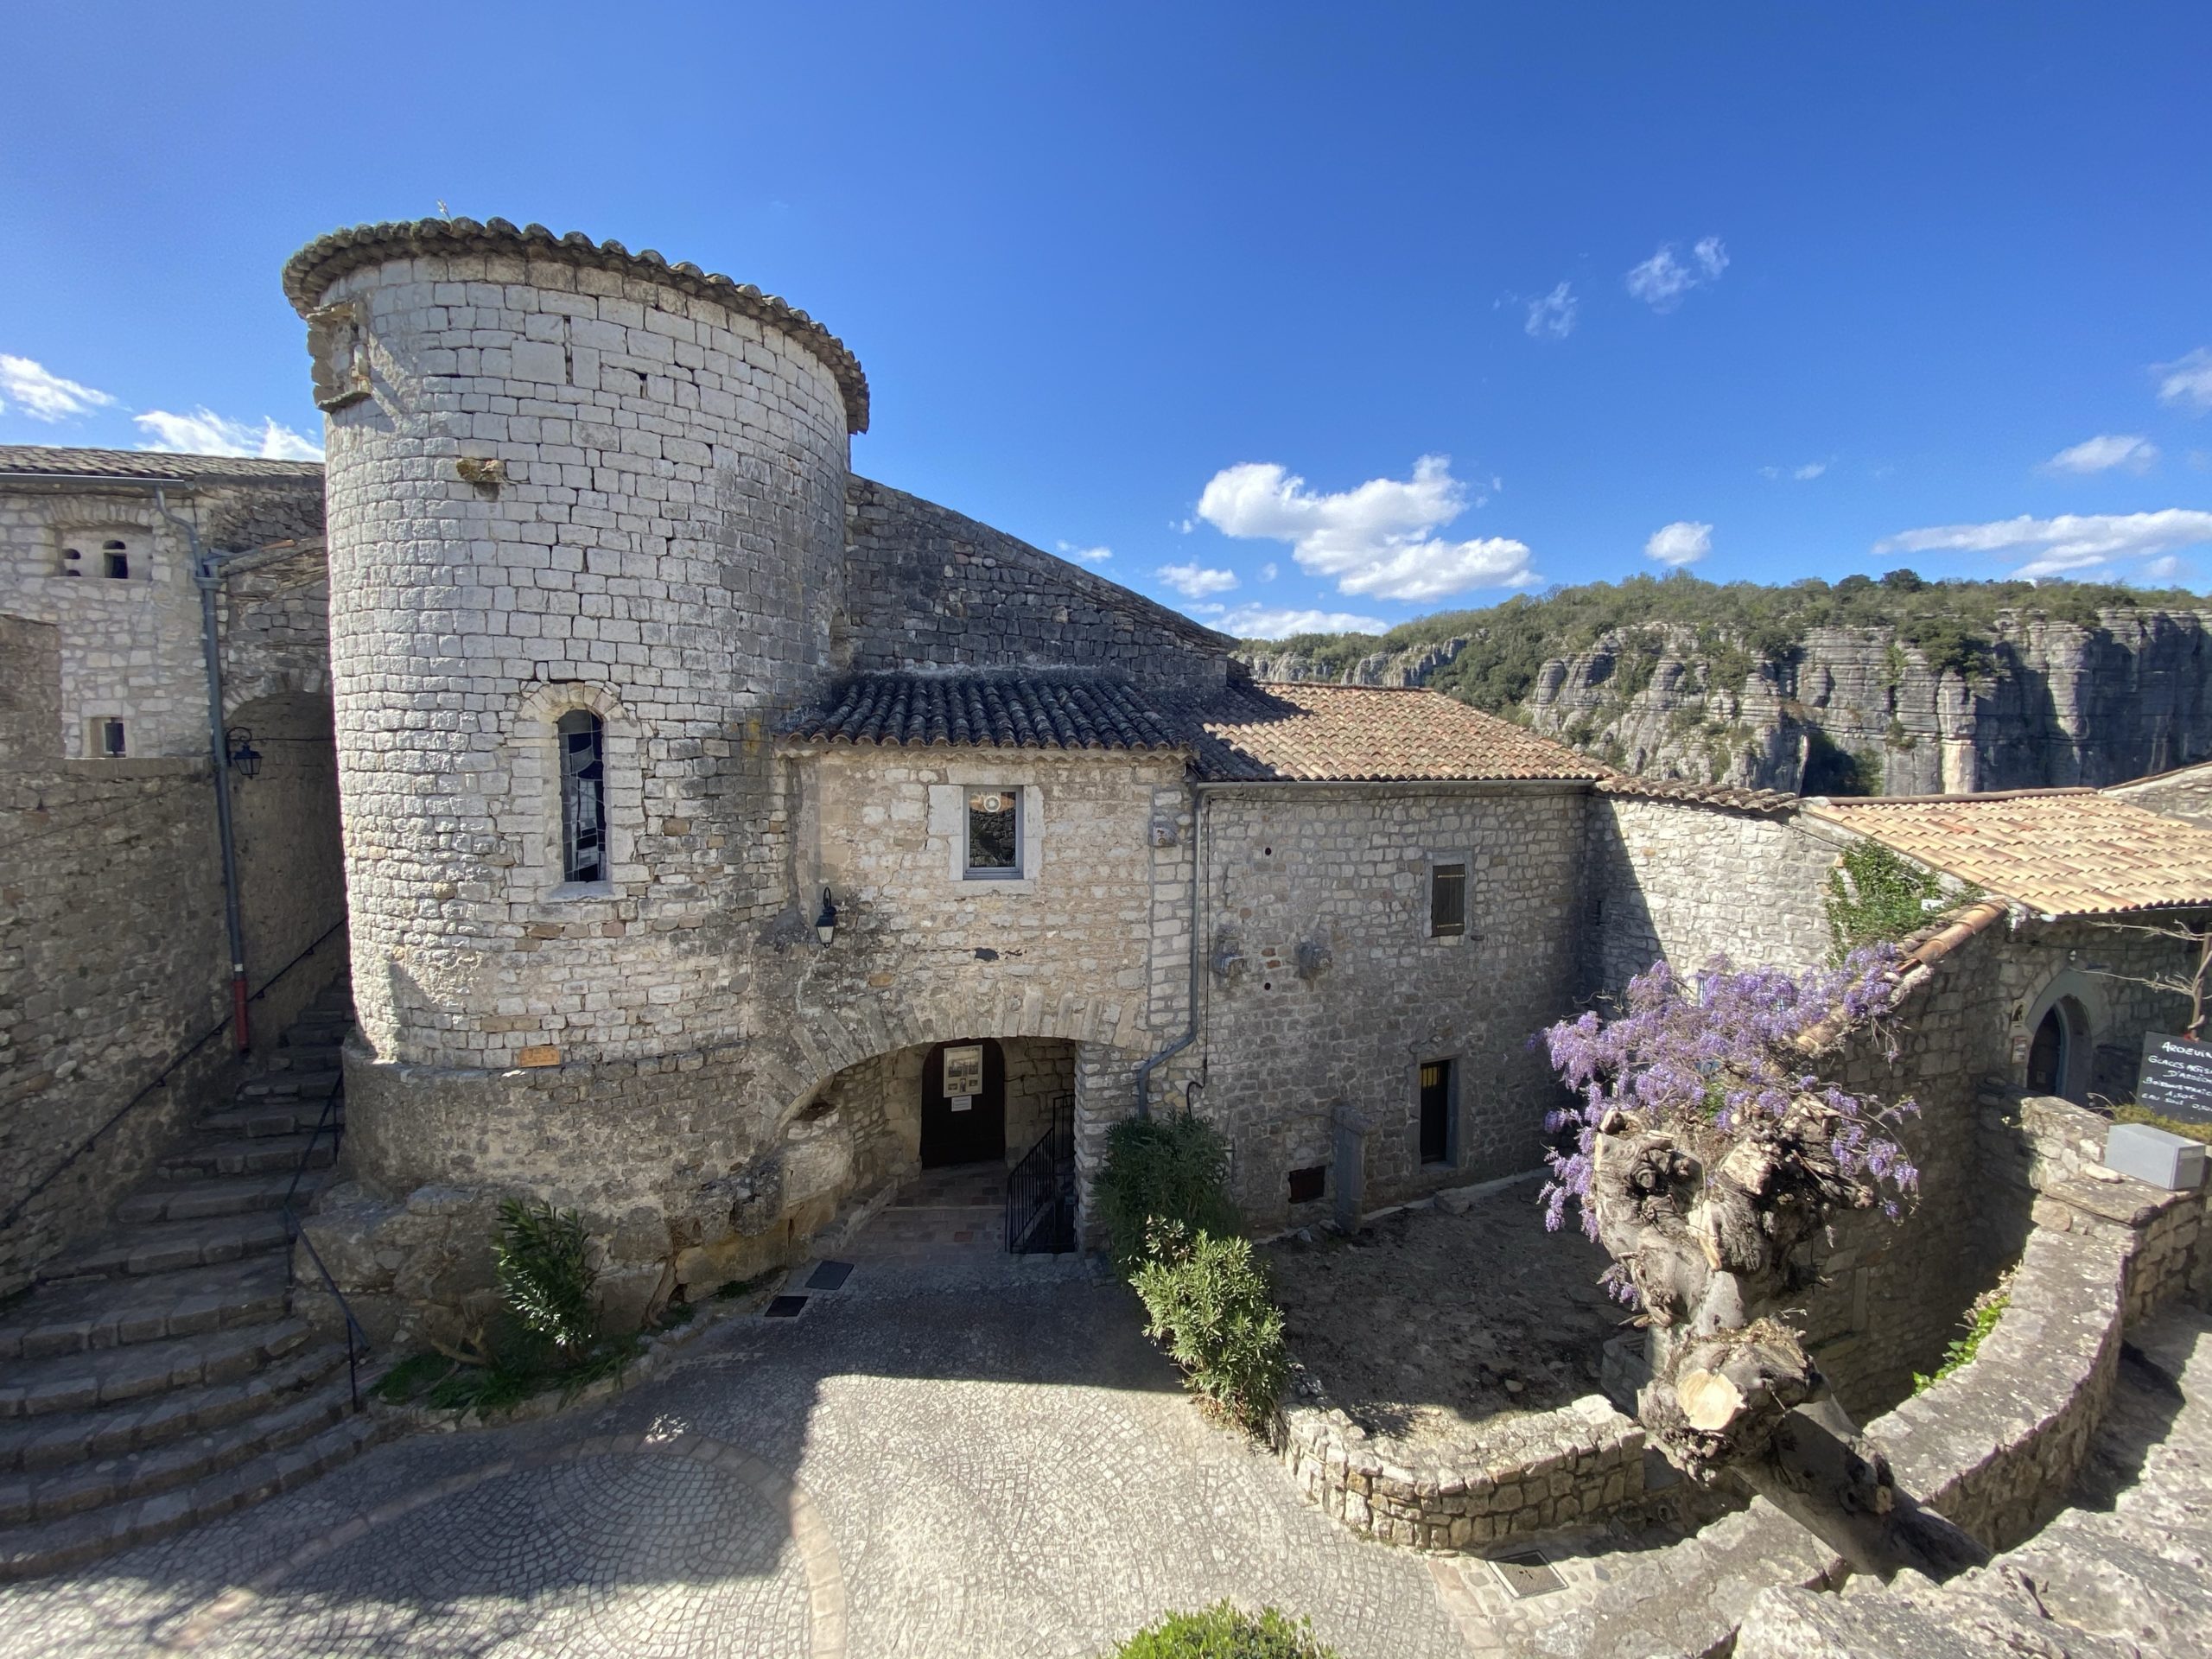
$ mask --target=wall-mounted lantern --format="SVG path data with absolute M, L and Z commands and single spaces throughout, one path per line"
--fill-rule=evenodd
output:
M 816 921 L 816 931 L 820 943 L 826 946 L 833 942 L 836 921 L 836 910 L 833 901 L 830 889 L 825 886 L 823 889 L 821 907 Z
M 228 729 L 225 734 L 229 765 L 245 778 L 250 779 L 257 775 L 263 757 L 253 746 L 250 731 L 243 727 Z

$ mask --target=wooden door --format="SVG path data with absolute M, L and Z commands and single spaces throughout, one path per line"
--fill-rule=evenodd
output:
M 988 1039 L 969 1042 L 939 1045 L 928 1054 L 923 1071 L 919 1160 L 925 1168 L 992 1160 L 1003 1162 L 1005 1155 L 1005 1061 L 1000 1044 Z M 952 1084 L 963 1092 L 948 1094 L 948 1070 Z

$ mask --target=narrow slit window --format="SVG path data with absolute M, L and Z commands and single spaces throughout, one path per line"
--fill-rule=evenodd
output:
M 122 719 L 105 718 L 95 722 L 95 737 L 99 753 L 105 758 L 124 758 L 127 753 L 125 723 Z
M 84 573 L 85 565 L 81 550 L 75 547 L 66 547 L 62 556 L 61 573 L 67 576 L 79 576 Z
M 128 550 L 125 543 L 118 540 L 111 540 L 105 543 L 103 550 L 103 573 L 105 577 L 117 580 L 128 580 L 130 575 Z
M 561 762 L 563 864 L 563 880 L 573 884 L 606 881 L 603 728 L 600 717 L 586 710 L 572 710 L 560 717 L 557 728 Z
M 1463 862 L 1432 865 L 1430 888 L 1430 936 L 1439 938 L 1465 935 L 1466 867 Z
M 1421 1064 L 1419 1073 L 1419 1154 L 1421 1163 L 1430 1165 L 1452 1163 L 1454 1147 L 1452 1130 L 1453 1061 L 1444 1059 Z
M 1013 787 L 985 787 L 968 791 L 966 815 L 967 853 L 965 869 L 969 879 L 1007 879 L 1020 876 L 1020 789 Z

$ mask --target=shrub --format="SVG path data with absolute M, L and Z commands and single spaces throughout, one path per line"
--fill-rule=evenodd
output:
M 1154 1221 L 1147 1241 L 1147 1259 L 1130 1279 L 1150 1318 L 1147 1334 L 1162 1344 L 1197 1392 L 1221 1413 L 1255 1433 L 1264 1430 L 1287 1376 L 1281 1313 L 1273 1301 L 1268 1278 L 1247 1239 L 1194 1232 L 1179 1221 Z
M 1832 960 L 1839 964 L 1859 947 L 1899 942 L 1943 914 L 1980 897 L 1981 889 L 1969 886 L 1947 894 L 1940 877 L 1913 864 L 1879 842 L 1864 839 L 1849 847 L 1828 877 L 1824 908 L 1831 938 Z
M 1306 1618 L 1291 1619 L 1270 1606 L 1255 1617 L 1243 1613 L 1224 1600 L 1200 1612 L 1173 1614 L 1130 1637 L 1115 1650 L 1114 1659 L 1336 1659 L 1335 1653 L 1313 1637 Z
M 2116 1122 L 2142 1124 L 2212 1145 L 2212 1124 L 2171 1117 L 2133 1103 L 2114 1106 L 2112 1115 Z
M 1228 1235 L 1238 1231 L 1241 1220 L 1227 1193 L 1228 1147 L 1222 1135 L 1189 1113 L 1124 1120 L 1110 1130 L 1107 1158 L 1095 1188 L 1096 1203 L 1107 1228 L 1116 1265 L 1126 1274 L 1147 1258 L 1147 1232 L 1154 1222 L 1178 1223 L 1192 1231 Z
M 590 1349 L 597 1332 L 594 1302 L 596 1278 L 582 1222 L 575 1211 L 556 1212 L 549 1199 L 534 1206 L 510 1198 L 499 1205 L 499 1236 L 494 1247 L 496 1275 L 505 1307 L 524 1331 L 551 1344 L 564 1361 L 574 1361 Z

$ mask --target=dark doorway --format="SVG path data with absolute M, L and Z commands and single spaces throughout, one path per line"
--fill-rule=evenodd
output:
M 919 1161 L 926 1168 L 1005 1159 L 1006 1069 L 1001 1046 L 992 1039 L 939 1045 L 930 1051 L 923 1068 Z M 953 1084 L 962 1092 L 947 1094 L 948 1061 Z
M 2058 1007 L 2054 1005 L 2046 1014 L 2035 1032 L 2029 1054 L 2027 1084 L 2031 1091 L 2045 1095 L 2056 1095 L 2063 1089 L 2065 1071 L 2065 1032 Z
M 1440 1164 L 1452 1161 L 1452 1107 L 1453 1061 L 1446 1059 L 1421 1064 L 1419 1077 L 1419 1156 L 1422 1164 Z

